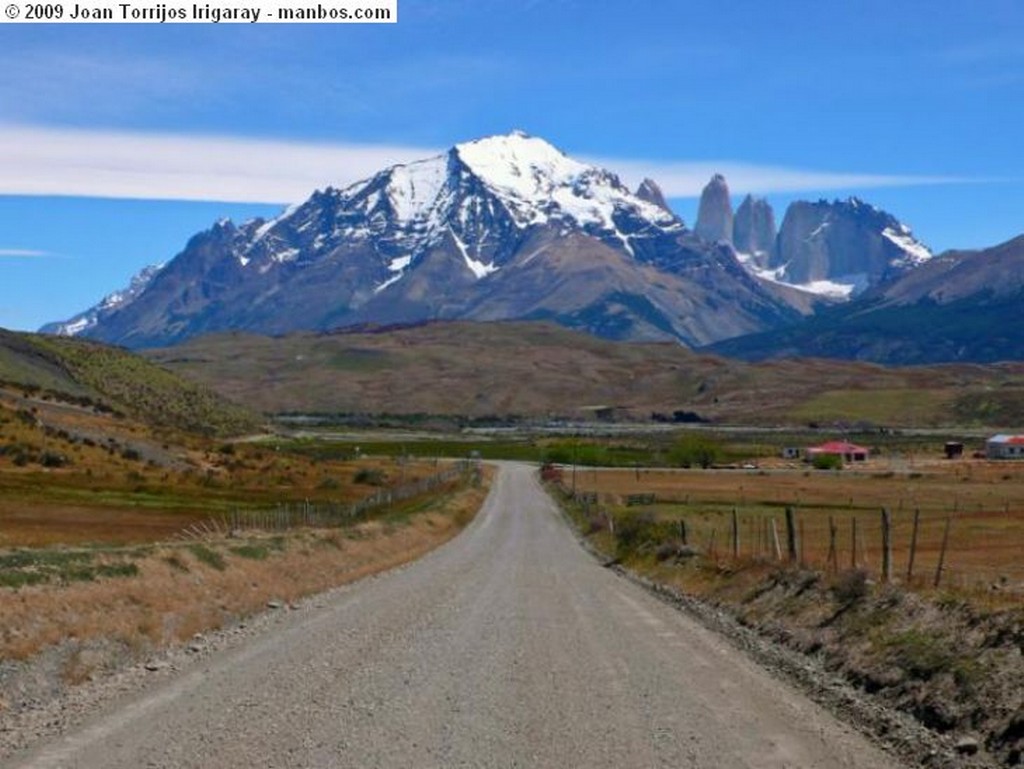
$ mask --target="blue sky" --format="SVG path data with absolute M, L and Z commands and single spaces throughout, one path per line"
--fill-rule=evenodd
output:
M 934 250 L 992 245 L 1024 232 L 1024 157 L 1020 140 L 1024 114 L 1024 5 L 1014 0 L 910 0 L 674 2 L 670 0 L 399 0 L 397 25 L 132 25 L 0 25 L 0 326 L 29 329 L 86 308 L 148 264 L 166 260 L 182 249 L 188 237 L 221 217 L 267 216 L 319 187 L 349 183 L 389 163 L 411 160 L 471 138 L 518 128 L 542 136 L 574 156 L 602 162 L 628 179 L 648 172 L 668 189 L 674 208 L 692 225 L 699 186 L 713 168 L 724 170 L 737 197 L 750 188 L 775 203 L 779 221 L 788 200 L 859 196 L 899 216 Z

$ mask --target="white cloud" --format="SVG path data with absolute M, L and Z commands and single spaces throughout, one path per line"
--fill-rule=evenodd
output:
M 312 191 L 329 185 L 343 186 L 367 177 L 387 166 L 436 155 L 440 149 L 394 145 L 309 143 L 220 136 L 158 134 L 0 125 L 0 195 L 60 195 L 117 198 L 160 199 L 288 204 L 306 199 Z M 781 193 L 905 186 L 965 181 L 950 177 L 836 173 L 731 162 L 663 162 L 603 158 L 590 161 L 614 170 L 633 185 L 646 175 L 656 180 L 669 197 L 696 197 L 713 173 L 724 173 L 733 192 Z
M 726 177 L 730 190 L 734 194 L 758 194 L 812 192 L 957 183 L 969 181 L 962 178 L 947 176 L 899 175 L 843 173 L 761 165 L 732 161 L 670 162 L 595 159 L 588 161 L 613 169 L 628 183 L 635 187 L 644 177 L 655 179 L 667 197 L 698 197 L 713 174 L 720 173 Z
M 366 177 L 387 166 L 436 154 L 437 150 L 402 146 L 300 143 L 229 137 L 136 133 L 0 125 L 0 195 L 68 195 L 94 197 L 275 203 L 286 204 L 306 199 L 313 190 L 331 185 L 341 186 Z
M 51 256 L 49 252 L 39 250 L 10 248 L 0 248 L 0 258 L 41 258 Z

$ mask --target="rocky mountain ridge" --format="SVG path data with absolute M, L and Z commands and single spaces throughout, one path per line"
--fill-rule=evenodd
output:
M 892 362 L 985 361 L 1024 357 L 1024 346 L 1005 319 L 1024 290 L 1016 241 L 981 252 L 952 252 L 935 258 L 897 218 L 858 199 L 791 203 L 777 233 L 771 204 L 748 194 L 733 214 L 727 180 L 716 174 L 704 194 L 696 232 L 671 211 L 657 183 L 646 178 L 633 193 L 613 172 L 573 160 L 543 140 L 518 132 L 457 145 L 440 156 L 388 169 L 344 189 L 327 188 L 270 220 L 222 221 L 192 238 L 180 254 L 163 266 L 145 269 L 127 290 L 111 294 L 95 307 L 45 331 L 88 336 L 132 347 L 160 347 L 206 333 L 234 330 L 273 334 L 436 320 L 546 320 L 610 339 L 677 342 L 745 357 L 812 355 Z
M 233 329 L 270 333 L 437 319 L 548 319 L 613 339 L 671 339 L 695 346 L 793 321 L 807 309 L 741 268 L 728 245 L 708 243 L 693 234 L 667 206 L 656 185 L 647 182 L 634 194 L 610 171 L 573 160 L 543 140 L 516 132 L 459 144 L 441 156 L 383 170 L 371 178 L 340 190 L 328 187 L 269 221 L 221 222 L 192 238 L 185 249 L 149 280 L 144 290 L 106 312 L 96 312 L 94 324 L 63 324 L 53 330 L 78 333 L 132 347 L 164 346 L 201 333 Z
M 941 362 L 964 362 L 985 363 L 1024 360 L 1024 336 L 1010 319 L 1017 316 L 1024 297 L 1024 235 L 997 246 L 975 251 L 949 251 L 925 262 L 892 281 L 869 290 L 848 303 L 833 307 L 804 322 L 790 327 L 725 341 L 712 347 L 716 352 L 749 360 L 800 357 L 842 358 L 892 364 L 923 364 Z
M 847 300 L 874 286 L 890 281 L 931 259 L 932 252 L 914 237 L 910 228 L 890 214 L 855 197 L 844 200 L 794 201 L 787 208 L 781 227 L 776 231 L 774 210 L 766 200 L 747 195 L 734 215 L 727 182 L 723 176 L 715 174 L 702 192 L 695 233 L 708 242 L 723 242 L 732 245 L 740 261 L 755 275 L 763 279 L 839 300 Z

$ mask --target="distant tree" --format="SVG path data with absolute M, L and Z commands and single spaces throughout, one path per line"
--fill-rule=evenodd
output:
M 812 461 L 812 465 L 815 469 L 824 470 L 838 470 L 843 468 L 843 461 L 842 456 L 835 454 L 816 454 Z
M 698 466 L 705 469 L 716 463 L 722 455 L 721 445 L 714 439 L 709 436 L 697 433 L 689 433 L 680 437 L 669 451 L 669 459 L 671 464 L 684 467 Z

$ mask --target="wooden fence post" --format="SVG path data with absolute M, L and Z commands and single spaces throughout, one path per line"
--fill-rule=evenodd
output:
M 828 562 L 831 573 L 838 573 L 837 534 L 837 529 L 833 517 L 829 516 L 828 525 L 829 523 L 829 541 Z
M 855 516 L 851 518 L 851 556 L 850 567 L 852 570 L 857 568 L 857 541 L 858 537 L 857 526 L 857 519 Z
M 909 583 L 912 579 L 918 539 L 920 512 L 920 508 L 915 508 L 910 547 L 907 571 L 907 582 Z
M 888 508 L 882 508 L 881 513 L 882 537 L 882 576 L 883 582 L 887 583 L 891 581 L 892 573 L 892 553 L 891 530 L 891 514 Z
M 934 587 L 939 587 L 944 567 L 945 560 L 951 523 L 951 516 L 947 516 L 940 553 L 934 579 Z
M 733 506 L 732 513 L 732 555 L 734 559 L 738 559 L 740 547 L 740 539 L 738 517 L 737 509 Z
M 787 506 L 785 509 L 785 514 L 787 534 L 787 549 L 788 559 L 791 563 L 796 561 L 798 556 L 797 547 L 797 536 L 793 508 Z
M 774 557 L 776 561 L 780 561 L 782 558 L 781 548 L 775 519 L 774 517 L 770 519 L 770 530 Z

